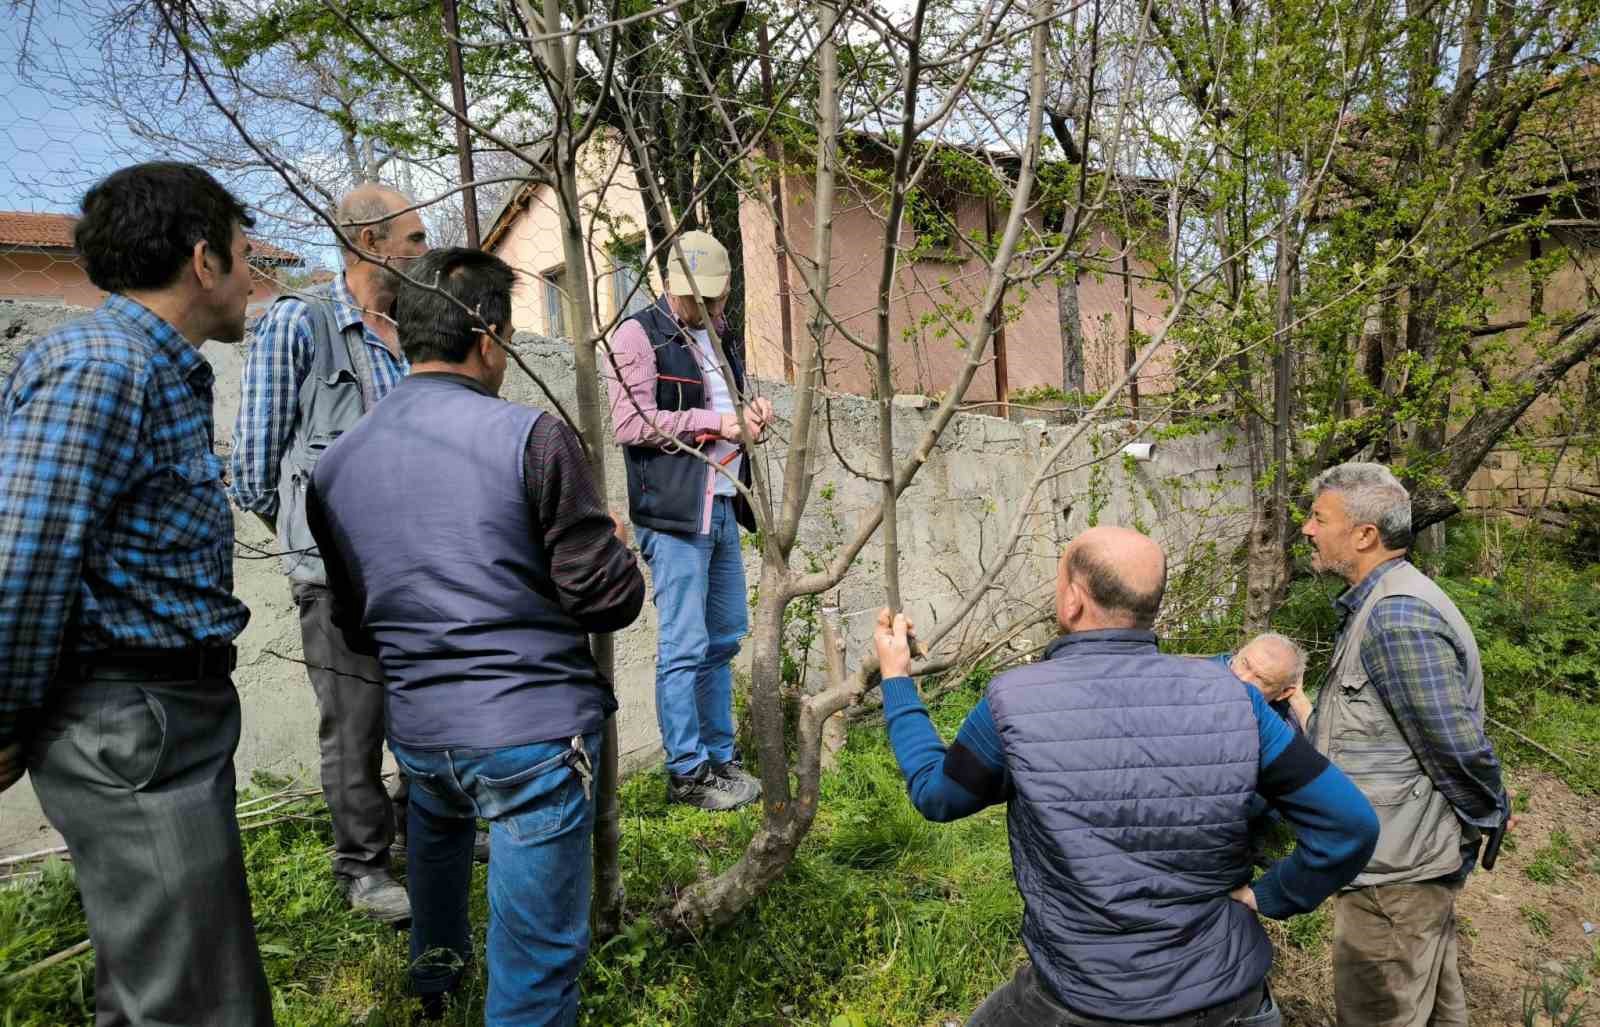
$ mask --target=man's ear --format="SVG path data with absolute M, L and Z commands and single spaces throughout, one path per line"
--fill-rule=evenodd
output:
M 485 363 L 489 362 L 495 350 L 499 345 L 495 338 L 499 331 L 499 325 L 490 325 L 488 330 L 479 334 L 480 357 Z
M 209 290 L 216 285 L 221 276 L 221 269 L 211 266 L 216 258 L 207 241 L 202 239 L 195 243 L 191 253 L 191 268 L 197 280 L 203 288 Z

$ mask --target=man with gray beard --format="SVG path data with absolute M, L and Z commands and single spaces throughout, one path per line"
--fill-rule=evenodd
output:
M 1362 873 L 1337 895 L 1334 941 L 1335 1002 L 1339 1027 L 1465 1027 L 1468 1013 L 1458 963 L 1455 899 L 1478 858 L 1481 835 L 1502 825 L 1508 808 L 1497 757 L 1484 731 L 1483 671 L 1471 628 L 1445 593 L 1405 558 L 1412 540 L 1410 495 L 1389 469 L 1376 463 L 1346 463 L 1325 471 L 1313 482 L 1313 504 L 1302 531 L 1314 547 L 1313 569 L 1342 577 L 1350 587 L 1335 601 L 1343 622 L 1327 676 L 1318 695 L 1309 730 L 1313 743 L 1354 781 L 1378 812 L 1380 831 L 1376 850 Z
M 320 713 L 321 780 L 333 825 L 335 876 L 350 907 L 381 922 L 400 924 L 411 917 L 407 894 L 389 870 L 390 849 L 396 834 L 396 815 L 381 778 L 384 713 L 383 677 L 377 659 L 350 651 L 330 620 L 330 598 L 324 567 L 305 521 L 305 489 L 322 453 L 405 377 L 410 367 L 400 348 L 392 311 L 403 271 L 427 249 L 427 234 L 410 198 L 388 186 L 366 182 L 343 198 L 335 215 L 345 238 L 344 272 L 329 285 L 280 297 L 257 325 L 242 376 L 242 397 L 235 428 L 230 495 L 239 508 L 255 513 L 274 532 L 300 616 L 304 653 Z

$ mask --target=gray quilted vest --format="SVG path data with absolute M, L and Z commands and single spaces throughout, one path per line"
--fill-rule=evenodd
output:
M 1160 654 L 1152 632 L 1086 631 L 1059 639 L 1040 663 L 1009 671 L 992 681 L 988 695 L 1014 788 L 1008 818 L 1014 875 L 1024 903 L 1023 940 L 1035 968 L 1059 1001 L 1078 1014 L 1114 1020 L 1145 1021 L 1173 1018 L 1238 998 L 1266 978 L 1272 955 L 1271 944 L 1253 912 L 1227 895 L 1251 877 L 1246 812 L 1256 788 L 1261 736 L 1247 687 L 1217 663 Z
M 1467 665 L 1469 707 L 1466 712 L 1481 728 L 1484 715 L 1483 671 L 1472 630 L 1446 594 L 1411 563 L 1402 561 L 1384 573 L 1341 634 L 1312 716 L 1311 735 L 1314 744 L 1356 784 L 1371 803 L 1380 821 L 1380 836 L 1371 862 L 1348 888 L 1432 880 L 1455 873 L 1461 868 L 1463 840 L 1476 840 L 1476 828 L 1464 827 L 1447 799 L 1435 787 L 1386 706 L 1369 681 L 1359 653 L 1376 603 L 1390 596 L 1413 596 L 1433 608 L 1446 622 Z
M 296 430 L 281 459 L 278 480 L 277 536 L 285 572 L 294 584 L 326 585 L 325 570 L 306 522 L 305 489 L 324 451 L 376 403 L 374 376 L 361 323 L 354 323 L 341 333 L 334 316 L 336 305 L 331 298 L 332 284 L 279 299 L 298 299 L 307 305 L 313 344 L 312 364 L 298 390 Z

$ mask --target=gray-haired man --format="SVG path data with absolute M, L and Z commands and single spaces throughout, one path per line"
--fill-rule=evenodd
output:
M 350 651 L 331 621 L 331 599 L 323 565 L 305 521 L 305 491 L 321 454 L 405 377 L 410 367 L 400 349 L 392 310 L 404 267 L 427 250 L 426 231 L 408 196 L 388 187 L 368 182 L 342 199 L 336 216 L 347 239 L 344 273 L 324 287 L 279 298 L 259 322 L 242 374 L 242 396 L 234 434 L 230 494 L 239 508 L 256 513 L 275 533 L 300 617 L 304 652 L 318 705 L 322 787 L 334 828 L 334 874 L 352 908 L 381 921 L 398 924 L 411 916 L 406 892 L 389 871 L 389 851 L 396 832 L 395 815 L 381 778 L 384 713 L 383 675 L 377 659 Z
M 1303 680 L 1307 659 L 1304 649 L 1292 639 L 1275 632 L 1265 632 L 1255 637 L 1234 653 L 1213 658 L 1230 668 L 1236 677 L 1260 691 L 1272 709 L 1296 730 L 1303 733 L 1309 720 L 1311 707 L 1303 692 Z
M 1341 576 L 1351 585 L 1336 601 L 1344 623 L 1310 725 L 1312 741 L 1362 789 L 1379 815 L 1381 830 L 1376 851 L 1364 871 L 1337 899 L 1334 956 L 1336 1010 L 1340 1027 L 1467 1024 L 1465 997 L 1457 964 L 1455 898 L 1477 858 L 1481 831 L 1498 827 L 1507 811 L 1499 762 L 1484 732 L 1483 674 L 1472 630 L 1449 597 L 1405 558 L 1412 537 L 1409 493 L 1387 468 L 1373 463 L 1347 463 L 1328 470 L 1314 481 L 1312 508 L 1302 530 L 1315 549 L 1313 569 Z

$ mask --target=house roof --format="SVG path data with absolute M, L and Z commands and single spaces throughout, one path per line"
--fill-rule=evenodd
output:
M 70 214 L 0 211 L 0 246 L 69 251 L 74 249 L 73 230 L 78 218 Z M 300 255 L 258 239 L 252 239 L 253 251 L 252 262 L 259 265 L 303 267 L 304 261 Z
M 0 211 L 0 245 L 19 246 L 47 249 L 73 249 L 72 231 L 77 218 L 63 214 L 43 214 L 24 212 Z

